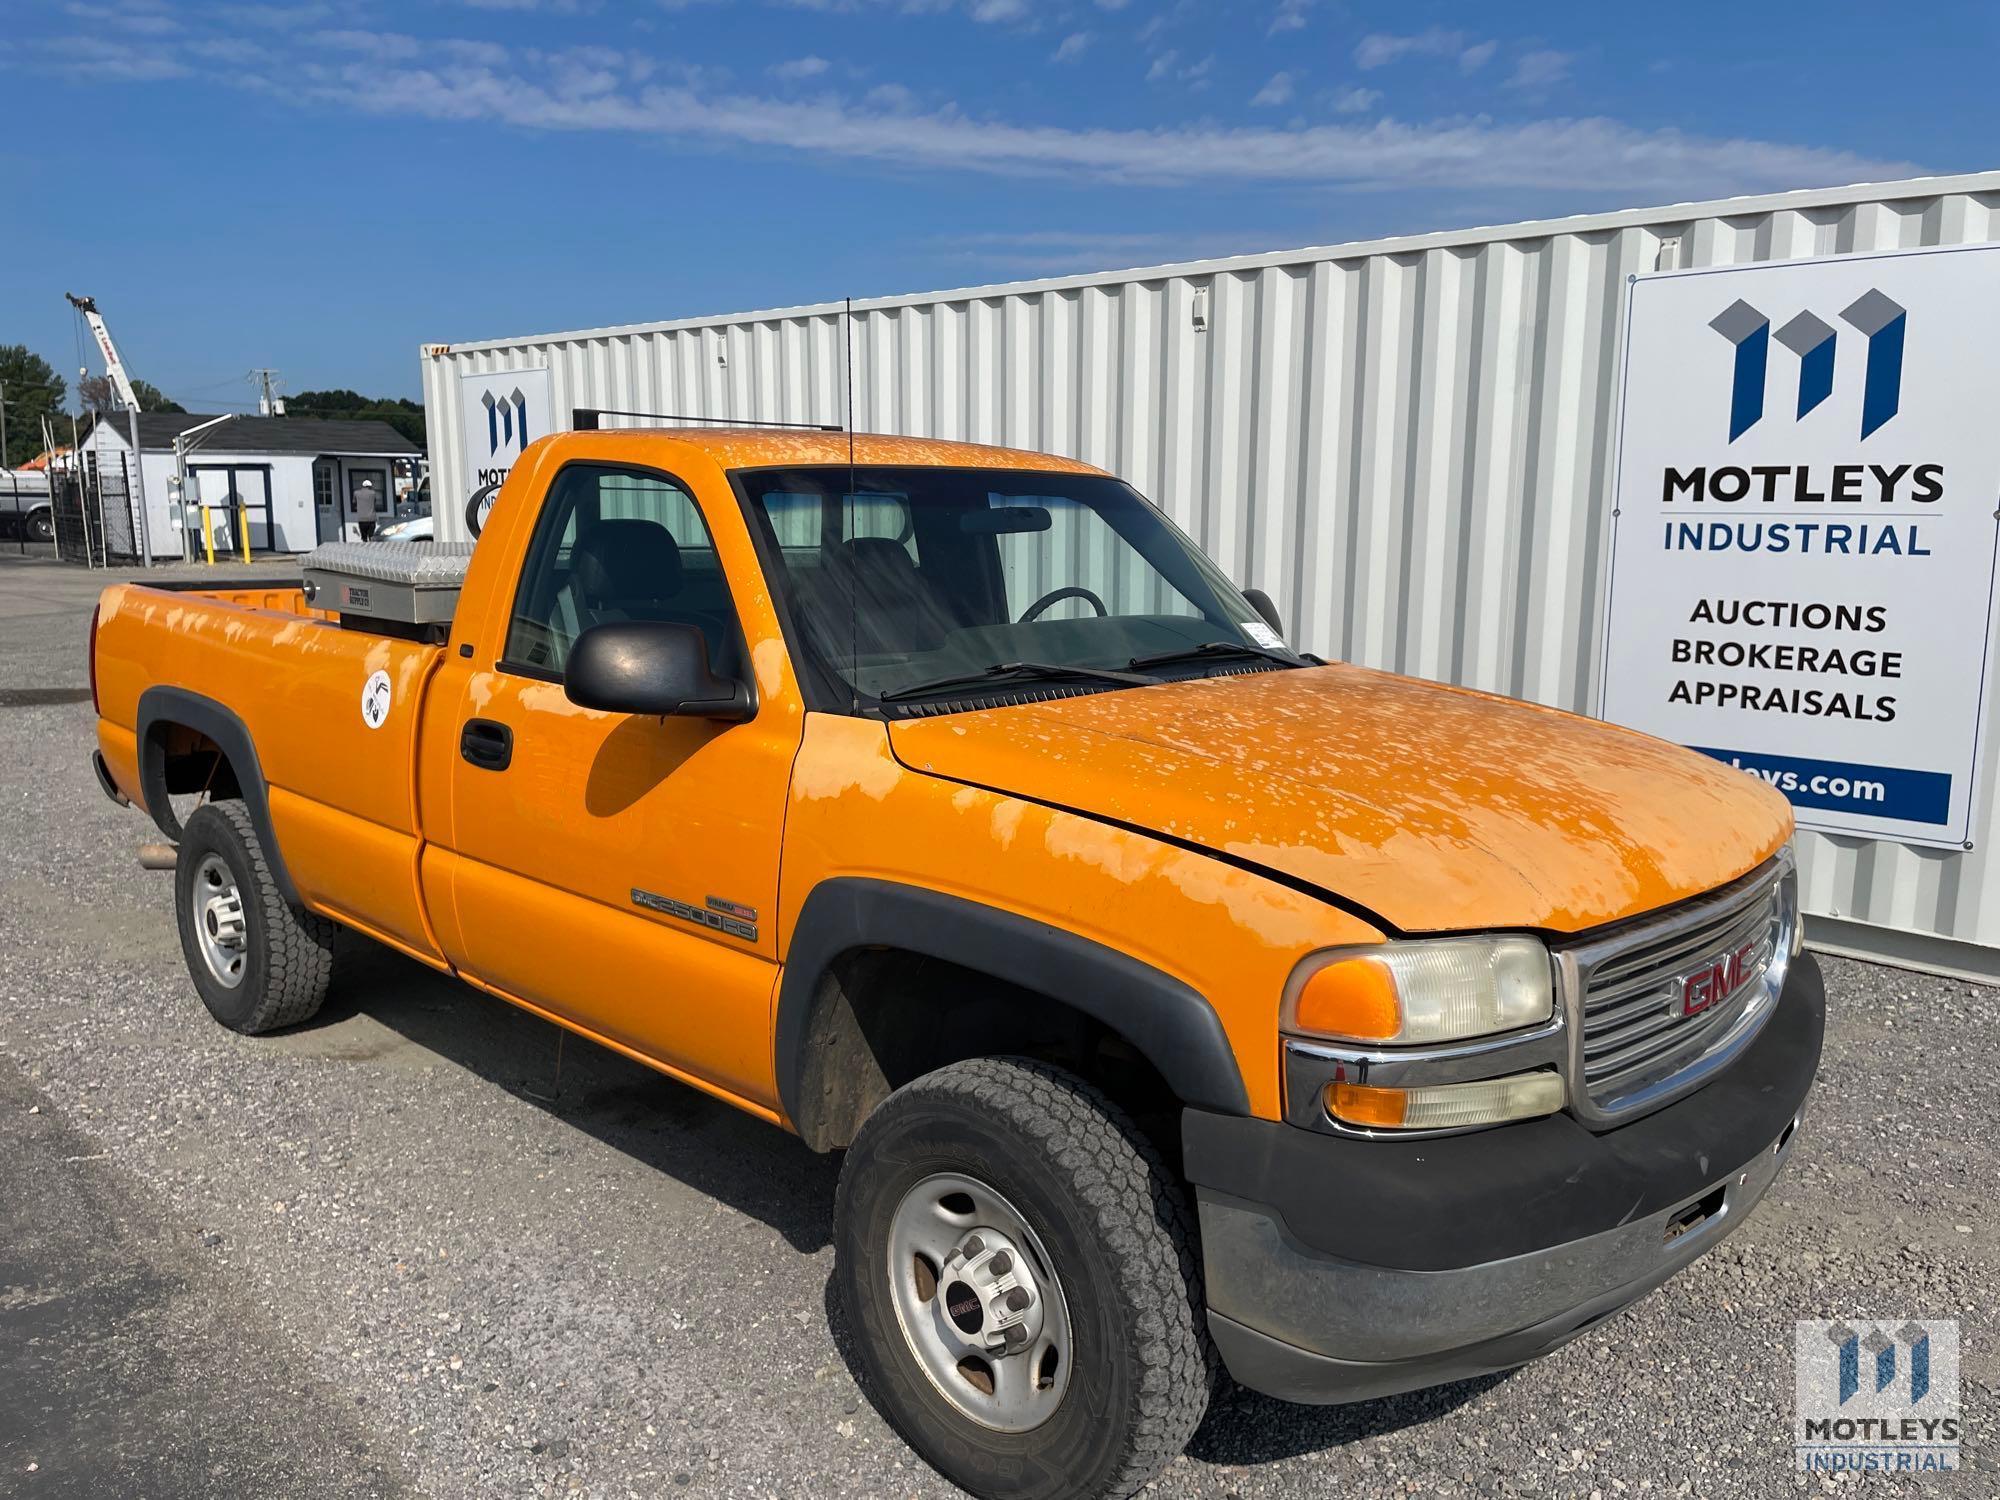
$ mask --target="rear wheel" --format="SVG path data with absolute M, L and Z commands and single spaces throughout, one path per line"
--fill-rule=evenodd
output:
M 331 979 L 335 923 L 288 904 L 276 882 L 247 809 L 241 801 L 230 800 L 202 805 L 187 818 L 175 865 L 176 911 L 185 960 L 203 1002 L 218 1022 L 251 1035 L 302 1022 L 317 1012 Z
M 54 530 L 51 512 L 47 510 L 34 510 L 27 515 L 24 522 L 25 535 L 28 540 L 36 542 L 48 542 L 54 539 Z
M 1183 1192 L 1153 1147 L 1110 1099 L 1076 1076 L 1026 1059 L 983 1059 L 943 1068 L 898 1090 L 866 1121 L 846 1155 L 836 1204 L 837 1280 L 869 1384 L 884 1412 L 916 1450 L 954 1482 L 978 1495 L 1018 1500 L 1129 1496 L 1181 1452 L 1207 1406 L 1214 1363 L 1202 1316 L 1192 1225 Z

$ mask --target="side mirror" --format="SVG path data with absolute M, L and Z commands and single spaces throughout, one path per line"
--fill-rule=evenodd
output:
M 1244 588 L 1242 592 L 1243 597 L 1257 612 L 1268 626 L 1283 639 L 1284 633 L 1284 623 L 1275 603 L 1265 591 L 1257 588 Z
M 710 668 L 705 637 L 697 627 L 682 623 L 632 621 L 601 624 L 585 630 L 570 647 L 563 682 L 568 700 L 587 708 L 634 715 L 685 716 L 731 721 L 749 720 L 755 712 L 750 688 L 744 682 L 716 676 Z

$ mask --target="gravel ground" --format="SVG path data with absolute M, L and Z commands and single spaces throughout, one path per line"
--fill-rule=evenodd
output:
M 131 855 L 151 825 L 103 799 L 85 765 L 92 730 L 82 643 L 98 575 L 0 557 L 0 1245 L 0 1493 L 25 1496 L 194 1495 L 938 1496 L 953 1492 L 910 1455 L 857 1389 L 829 1314 L 831 1166 L 785 1135 L 387 953 L 356 948 L 318 1022 L 280 1038 L 242 1039 L 212 1024 L 183 975 L 164 876 L 141 873 Z M 1995 1299 L 2000 1290 L 2000 996 L 1962 983 L 1828 959 L 1832 1019 L 1821 1085 L 1788 1171 L 1737 1235 L 1662 1291 L 1542 1363 L 1507 1376 L 1349 1408 L 1299 1409 L 1233 1390 L 1151 1493 L 1164 1497 L 1359 1494 L 1763 1495 L 1836 1487 L 1790 1470 L 1793 1319 L 1822 1316 L 1960 1318 L 1965 1346 L 1966 1468 L 1946 1478 L 1846 1481 L 1959 1494 L 2000 1495 Z M 84 1351 L 51 1364 L 50 1338 Z

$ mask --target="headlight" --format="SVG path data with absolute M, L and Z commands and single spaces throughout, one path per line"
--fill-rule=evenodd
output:
M 1395 942 L 1319 955 L 1300 981 L 1288 987 L 1282 1022 L 1288 1032 L 1391 1045 L 1449 1042 L 1514 1030 L 1550 1020 L 1553 1012 L 1552 966 L 1547 950 L 1539 940 L 1522 936 Z

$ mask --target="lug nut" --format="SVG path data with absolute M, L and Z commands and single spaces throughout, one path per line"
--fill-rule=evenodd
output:
M 976 1257 L 984 1251 L 984 1241 L 980 1235 L 974 1233 L 966 1238 L 961 1247 L 961 1253 L 968 1259 Z
M 1010 1254 L 1003 1250 L 995 1254 L 989 1263 L 992 1273 L 996 1275 L 1003 1275 L 1009 1272 L 1012 1266 L 1012 1259 Z
M 1008 1291 L 1005 1298 L 1005 1305 L 1008 1310 L 1015 1313 L 1024 1312 L 1031 1305 L 1032 1299 L 1026 1289 L 1018 1286 Z

